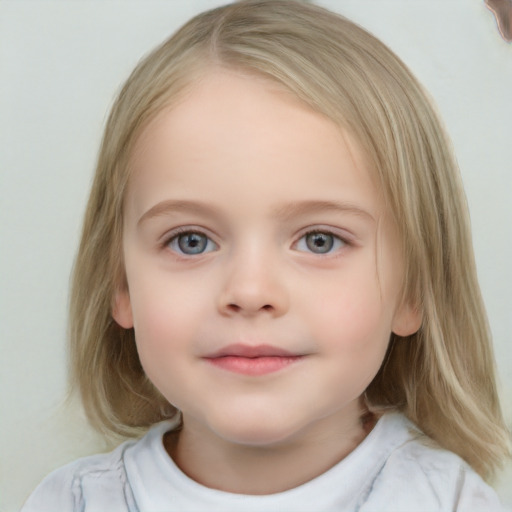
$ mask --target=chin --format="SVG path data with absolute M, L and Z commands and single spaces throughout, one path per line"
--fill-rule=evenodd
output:
M 292 438 L 301 430 L 300 426 L 281 417 L 277 418 L 271 418 L 264 414 L 256 418 L 252 417 L 247 418 L 235 417 L 223 422 L 216 422 L 211 427 L 216 435 L 231 443 L 255 447 L 269 447 L 284 443 Z

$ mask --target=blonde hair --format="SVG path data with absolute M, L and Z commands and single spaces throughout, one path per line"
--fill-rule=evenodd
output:
M 129 158 L 135 141 L 152 117 L 175 100 L 195 78 L 214 65 L 260 74 L 282 84 L 306 104 L 351 131 L 365 151 L 400 232 L 405 263 L 404 299 L 422 309 L 423 321 L 419 332 L 405 339 L 392 334 L 386 360 L 365 393 L 368 404 L 374 410 L 393 408 L 401 411 L 442 446 L 460 455 L 484 477 L 488 477 L 509 451 L 509 439 L 499 406 L 491 341 L 476 276 L 466 203 L 459 174 L 446 135 L 425 92 L 402 62 L 382 43 L 352 22 L 321 8 L 293 1 L 250 0 L 211 10 L 194 18 L 148 56 L 134 70 L 115 101 L 104 134 L 74 270 L 70 310 L 70 327 L 72 382 L 79 388 L 88 417 L 97 428 L 124 435 L 134 435 L 144 428 L 176 413 L 145 376 L 137 354 L 133 330 L 124 330 L 113 321 L 111 311 L 114 292 L 124 285 L 122 250 L 123 201 L 129 177 Z

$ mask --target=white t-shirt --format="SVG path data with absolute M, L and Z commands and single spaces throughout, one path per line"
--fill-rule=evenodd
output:
M 164 449 L 162 436 L 173 426 L 168 421 L 155 425 L 141 440 L 125 442 L 111 453 L 82 458 L 55 471 L 45 478 L 25 503 L 22 512 L 245 512 L 310 512 L 314 511 L 361 512 L 432 512 L 436 511 L 499 512 L 504 511 L 495 492 L 458 456 L 448 451 L 438 448 L 401 414 L 390 413 L 383 416 L 363 442 L 345 458 L 328 471 L 308 482 L 290 490 L 270 495 L 245 495 L 229 493 L 205 487 L 188 477 L 177 467 Z

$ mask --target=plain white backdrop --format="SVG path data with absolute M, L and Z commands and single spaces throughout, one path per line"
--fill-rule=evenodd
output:
M 108 445 L 87 426 L 78 405 L 63 406 L 66 389 L 66 313 L 69 276 L 102 130 L 114 94 L 140 58 L 196 13 L 226 3 L 217 0 L 0 0 L 0 291 L 0 512 L 16 511 L 33 487 L 51 470 L 80 456 L 106 449 Z M 377 35 L 404 60 L 432 94 L 451 135 L 464 180 L 471 213 L 475 250 L 480 280 L 494 338 L 503 400 L 508 421 L 512 425 L 512 300 L 512 47 L 500 37 L 493 16 L 481 0 L 325 0 L 316 2 L 348 16 Z M 505 503 L 512 507 L 512 473 L 509 469 L 496 485 Z

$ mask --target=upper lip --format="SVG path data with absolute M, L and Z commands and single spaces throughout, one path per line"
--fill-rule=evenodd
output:
M 298 355 L 278 347 L 267 345 L 255 345 L 233 344 L 224 347 L 217 351 L 205 357 L 212 358 L 210 359 L 230 356 L 235 357 L 255 358 L 260 357 L 290 357 Z

